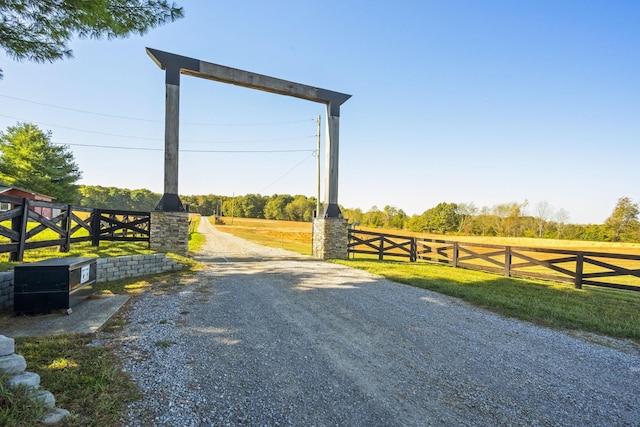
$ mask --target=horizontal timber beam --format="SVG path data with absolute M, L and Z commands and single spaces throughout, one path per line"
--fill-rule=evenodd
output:
M 351 95 L 345 94 L 272 77 L 229 67 L 203 61 L 150 48 L 146 48 L 147 53 L 160 68 L 167 71 L 165 83 L 179 85 L 179 74 L 183 74 L 269 92 L 294 97 L 338 107 L 349 99 Z

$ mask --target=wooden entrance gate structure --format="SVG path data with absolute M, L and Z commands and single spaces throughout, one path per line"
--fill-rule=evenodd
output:
M 182 74 L 298 98 L 325 104 L 327 109 L 325 140 L 326 159 L 325 164 L 325 190 L 322 212 L 318 212 L 316 219 L 333 224 L 334 219 L 338 221 L 341 236 L 338 251 L 341 258 L 346 257 L 346 222 L 342 220 L 338 202 L 338 166 L 340 106 L 349 99 L 352 95 L 332 91 L 224 66 L 154 49 L 146 48 L 147 53 L 156 64 L 165 71 L 166 100 L 165 109 L 165 152 L 164 175 L 164 195 L 156 208 L 156 212 L 185 212 L 178 195 L 179 113 L 180 76 Z M 178 229 L 163 233 L 159 239 L 186 232 L 183 228 L 188 226 L 188 220 L 178 221 Z M 166 223 L 167 228 L 176 223 L 176 215 L 165 215 L 170 219 L 165 221 L 164 216 L 156 214 L 152 222 Z M 323 258 L 333 257 L 333 251 L 317 250 L 314 243 L 314 253 Z M 160 243 L 154 245 L 154 234 L 152 229 L 151 243 L 152 248 L 163 249 L 164 245 Z M 328 235 L 333 236 L 335 232 L 334 226 L 329 226 Z M 327 230 L 326 224 L 321 227 L 314 226 L 314 230 Z M 324 237 L 314 237 L 314 242 L 325 241 Z

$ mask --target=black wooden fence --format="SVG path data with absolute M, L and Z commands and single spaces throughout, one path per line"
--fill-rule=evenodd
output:
M 95 209 L 64 204 L 0 195 L 0 203 L 9 208 L 0 214 L 0 253 L 9 253 L 10 261 L 23 261 L 24 250 L 54 246 L 59 246 L 61 252 L 68 252 L 72 243 L 89 241 L 96 247 L 103 241 L 139 241 L 150 242 L 150 212 Z
M 507 277 L 514 276 L 536 278 L 573 283 L 575 287 L 580 289 L 584 285 L 590 285 L 636 291 L 640 291 L 640 256 L 627 254 L 571 250 L 493 245 L 422 238 L 351 229 L 348 233 L 348 253 L 353 254 L 365 254 L 376 257 L 380 260 L 391 257 L 407 258 L 410 262 L 427 261 L 448 264 L 454 267 L 459 267 L 502 274 Z

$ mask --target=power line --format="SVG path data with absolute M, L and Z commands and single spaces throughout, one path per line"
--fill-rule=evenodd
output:
M 315 152 L 315 149 L 311 154 L 282 175 L 271 183 L 258 192 L 258 193 L 262 193 L 267 189 L 285 177 L 296 169 L 300 166 L 310 158 L 314 156 Z
M 304 152 L 315 152 L 315 150 L 306 150 L 302 149 L 288 150 L 202 150 L 180 149 L 179 152 L 204 153 L 281 153 Z M 147 151 L 164 151 L 164 148 L 135 147 L 117 146 L 82 144 L 76 143 L 52 142 L 52 144 L 58 145 L 77 146 L 94 148 L 117 149 Z
M 304 139 L 315 137 L 315 135 L 308 135 L 304 136 L 285 138 L 258 140 L 232 141 L 210 141 L 188 140 L 181 140 L 181 142 L 189 143 L 212 144 L 245 144 L 254 143 L 277 142 Z M 81 132 L 101 135 L 122 138 L 143 140 L 156 141 L 163 141 L 163 138 L 144 137 L 115 134 L 104 132 L 94 131 L 69 127 L 46 123 L 33 121 L 30 123 L 33 123 L 44 126 L 58 127 L 63 129 Z M 19 118 L 0 114 L 0 117 L 3 117 L 25 122 L 27 121 Z
M 316 136 L 314 135 L 305 135 L 307 136 L 302 136 L 286 138 L 269 139 L 261 140 L 256 140 L 234 141 L 207 141 L 185 140 L 181 139 L 180 142 L 199 144 L 249 144 L 256 143 L 277 142 L 290 141 L 304 139 L 308 139 Z
M 305 152 L 314 152 L 314 150 L 305 150 L 301 149 L 297 150 L 201 150 L 181 149 L 180 152 L 205 153 L 282 153 Z
M 76 112 L 85 114 L 122 119 L 139 121 L 160 123 L 160 120 L 156 120 L 130 117 L 114 115 L 102 113 L 92 112 L 83 110 L 75 109 L 44 103 L 33 101 L 15 97 L 0 94 L 0 97 L 11 99 L 37 105 L 40 105 L 63 110 Z
M 44 126 L 51 126 L 69 130 L 77 131 L 82 132 L 116 137 L 134 139 L 149 140 L 153 140 L 157 141 L 162 139 L 160 138 L 142 137 L 138 137 L 123 135 L 107 133 L 103 132 L 86 130 L 69 127 L 52 124 L 42 122 L 30 121 L 21 119 L 16 117 L 4 115 L 0 115 L 0 117 L 3 117 L 24 122 L 28 122 L 33 123 Z
M 164 123 L 164 121 L 158 120 L 123 116 L 94 112 L 84 110 L 76 109 L 44 103 L 0 94 L 0 97 L 43 106 L 69 111 L 105 117 L 136 121 L 156 123 Z M 209 126 L 263 126 L 300 123 L 316 119 L 304 119 L 304 120 L 273 122 L 251 123 L 209 123 L 187 122 L 181 122 L 180 125 Z

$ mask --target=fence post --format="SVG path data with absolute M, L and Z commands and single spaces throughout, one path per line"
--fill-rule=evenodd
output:
M 12 230 L 18 233 L 18 248 L 16 252 L 11 252 L 9 257 L 9 261 L 15 261 L 19 262 L 23 261 L 24 252 L 25 248 L 26 232 L 26 227 L 28 219 L 29 199 L 23 197 L 22 202 L 22 207 L 20 216 L 16 217 L 12 219 Z M 12 243 L 16 243 L 14 240 Z
M 347 258 L 348 260 L 351 256 L 351 248 L 352 234 L 352 230 L 351 225 L 348 225 L 347 230 Z M 314 247 L 313 243 L 315 236 L 315 229 L 314 231 L 312 227 L 312 252 Z M 314 214 L 314 219 L 315 217 L 315 212 Z
M 60 247 L 59 250 L 61 252 L 69 252 L 70 248 L 71 213 L 72 206 L 68 204 L 65 216 L 62 220 L 62 227 L 65 231 L 65 235 L 60 237 L 64 237 L 65 241 Z
M 582 284 L 583 268 L 584 260 L 583 253 L 579 251 L 578 253 L 577 251 L 576 264 L 576 269 L 575 280 L 574 285 L 576 289 L 582 289 Z
M 379 260 L 383 260 L 384 250 L 384 239 L 383 234 L 379 234 L 380 241 L 379 246 Z
M 510 273 L 512 257 L 511 248 L 510 246 L 505 246 L 505 255 L 504 276 L 506 277 L 510 277 Z
M 113 238 L 114 237 L 115 237 L 116 230 L 114 226 L 113 228 L 113 225 L 117 220 L 116 214 L 111 213 L 109 217 L 111 221 L 109 224 L 109 226 L 111 229 L 109 236 Z
M 410 242 L 411 242 L 410 249 L 410 262 L 416 262 L 417 260 L 417 238 L 413 237 Z
M 149 233 L 147 242 L 148 244 L 148 249 L 151 249 L 151 240 L 150 236 L 151 232 L 151 214 L 149 211 L 148 216 L 147 228 Z
M 93 215 L 91 224 L 91 228 L 92 246 L 99 246 L 100 242 L 100 233 L 101 209 L 93 209 Z
M 122 225 L 127 224 L 130 222 L 129 217 L 129 215 L 123 215 L 122 220 Z M 130 231 L 128 228 L 124 227 L 122 233 L 123 233 L 123 237 L 127 237 Z
M 452 263 L 454 268 L 457 268 L 458 266 L 458 261 L 459 253 L 458 242 L 456 241 L 454 242 L 453 243 L 453 256 Z

